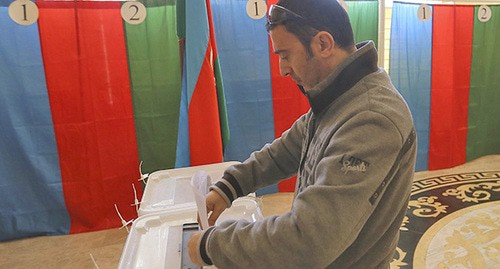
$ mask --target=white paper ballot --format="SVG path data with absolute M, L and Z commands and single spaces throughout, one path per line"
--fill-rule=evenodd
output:
M 206 203 L 205 197 L 208 192 L 208 189 L 211 183 L 209 175 L 204 171 L 197 171 L 191 179 L 191 186 L 193 190 L 194 195 L 196 204 L 198 209 L 198 215 L 201 223 L 200 224 L 203 231 L 209 227 L 208 222 Z

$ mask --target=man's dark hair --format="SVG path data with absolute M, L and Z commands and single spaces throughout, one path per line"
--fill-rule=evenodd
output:
M 305 20 L 295 20 L 293 19 L 287 20 L 282 23 L 285 27 L 287 31 L 295 35 L 306 48 L 308 53 L 312 54 L 310 46 L 311 41 L 318 31 L 327 31 L 332 35 L 336 43 L 342 48 L 347 48 L 354 45 L 354 39 L 351 24 L 347 13 L 343 7 L 335 0 L 281 0 L 276 4 L 302 16 Z M 277 25 L 270 25 L 270 29 Z

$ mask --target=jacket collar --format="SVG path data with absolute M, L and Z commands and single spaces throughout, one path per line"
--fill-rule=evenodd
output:
M 299 85 L 300 90 L 307 96 L 312 110 L 314 114 L 319 114 L 330 104 L 344 93 L 354 86 L 359 81 L 365 76 L 378 70 L 377 61 L 377 53 L 373 41 L 367 41 L 356 44 L 358 50 L 338 66 L 328 77 L 306 93 L 303 88 Z

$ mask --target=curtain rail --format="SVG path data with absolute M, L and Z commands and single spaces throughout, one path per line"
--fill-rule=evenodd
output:
M 396 0 L 392 2 L 396 2 L 406 3 L 425 4 L 439 4 L 460 5 L 500 5 L 500 1 L 498 0 L 488 0 L 472 1 L 474 0 L 468 1 L 460 1 L 440 0 Z

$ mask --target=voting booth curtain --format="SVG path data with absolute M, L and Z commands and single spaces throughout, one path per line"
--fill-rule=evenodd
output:
M 142 196 L 141 175 L 162 169 L 233 160 L 243 161 L 253 151 L 270 142 L 288 128 L 296 118 L 309 109 L 307 101 L 289 79 L 278 76 L 278 57 L 270 53 L 270 42 L 264 27 L 266 18 L 252 19 L 246 13 L 247 0 L 191 0 L 187 1 L 161 0 L 143 0 L 147 15 L 142 23 L 130 24 L 122 18 L 121 9 L 124 2 L 110 1 L 36 1 L 39 13 L 38 21 L 30 25 L 18 25 L 9 16 L 10 0 L 0 0 L 0 27 L 2 34 L 0 41 L 0 179 L 0 241 L 32 236 L 77 233 L 119 227 L 125 222 L 137 217 L 134 201 Z M 376 1 L 347 1 L 348 7 L 357 38 L 377 40 L 378 5 Z M 294 183 L 292 179 L 285 184 L 270 187 L 259 192 L 293 191 Z M 266 1 L 268 6 L 278 1 Z
M 432 170 L 452 167 L 485 155 L 500 153 L 500 110 L 499 71 L 500 53 L 498 49 L 498 30 L 500 26 L 500 6 L 490 4 L 491 18 L 485 22 L 478 20 L 484 13 L 480 6 L 466 5 L 427 5 L 427 18 L 423 20 L 417 16 L 421 4 L 411 3 L 393 2 L 390 48 L 390 75 L 395 85 L 408 102 L 416 125 L 418 141 L 417 170 Z

